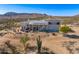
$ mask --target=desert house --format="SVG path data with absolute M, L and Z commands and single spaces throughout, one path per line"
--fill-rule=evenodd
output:
M 38 31 L 51 32 L 58 32 L 59 30 L 60 24 L 60 20 L 59 19 L 57 20 L 58 19 L 55 19 L 51 20 L 29 20 L 25 22 L 22 22 L 21 25 L 22 29 L 20 30 L 27 32 L 32 31 L 35 32 L 33 31 Z

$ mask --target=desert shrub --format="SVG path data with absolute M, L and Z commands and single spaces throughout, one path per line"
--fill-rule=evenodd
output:
M 17 51 L 17 47 L 10 44 L 10 41 L 9 41 L 5 42 L 5 43 L 10 50 L 11 50 L 13 54 L 16 54 L 21 53 Z
M 26 36 L 22 36 L 24 37 L 21 37 L 20 42 L 23 44 L 24 48 L 24 53 L 26 53 L 26 49 L 27 47 L 26 43 L 29 39 L 30 38 Z
M 61 27 L 60 30 L 63 34 L 64 33 L 71 32 L 71 28 L 65 25 L 66 26 Z
M 0 47 L 0 53 L 3 54 L 18 54 L 22 52 L 19 50 L 17 50 L 17 46 L 12 45 L 10 42 L 11 41 L 7 41 L 1 46 Z
M 6 29 L 10 29 L 14 27 L 19 27 L 21 25 L 17 24 L 17 22 L 13 19 L 9 19 L 11 20 L 4 21 L 1 23 L 0 24 L 0 30 Z
M 5 24 L 5 28 L 11 29 L 9 28 L 16 27 L 17 26 L 16 22 L 13 20 L 11 20 L 6 23 Z
M 75 45 L 76 42 L 74 41 L 68 41 L 63 43 L 63 47 L 64 47 L 68 50 L 70 54 L 73 54 L 74 53 L 73 49 Z
M 77 53 L 79 53 L 79 48 L 76 48 Z

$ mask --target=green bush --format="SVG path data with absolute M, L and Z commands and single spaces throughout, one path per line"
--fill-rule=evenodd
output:
M 71 28 L 65 25 L 66 26 L 61 27 L 60 30 L 61 32 L 66 33 L 71 31 Z

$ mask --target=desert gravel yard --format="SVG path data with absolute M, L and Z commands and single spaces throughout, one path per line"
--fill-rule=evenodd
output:
M 30 39 L 28 42 L 30 45 L 31 46 L 36 46 L 36 39 L 38 36 L 38 34 L 41 38 L 42 42 L 42 47 L 46 47 L 47 48 L 51 51 L 57 54 L 70 54 L 68 53 L 74 54 L 79 53 L 79 38 L 72 38 L 63 36 L 63 34 L 59 33 L 54 33 L 57 35 L 53 35 L 53 33 L 37 32 L 34 33 L 30 32 L 28 33 L 26 33 Z M 8 39 L 9 41 L 10 39 L 11 44 L 17 46 L 21 51 L 22 49 L 22 44 L 20 42 L 20 38 L 19 37 L 25 34 L 17 34 L 16 36 L 16 33 L 8 33 L 3 36 L 0 36 L 0 49 Z M 67 33 L 70 34 L 79 35 L 79 31 L 78 33 L 79 29 L 77 26 L 77 28 L 75 27 L 71 28 L 76 32 L 72 33 Z

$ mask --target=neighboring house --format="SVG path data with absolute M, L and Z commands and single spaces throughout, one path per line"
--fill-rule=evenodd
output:
M 25 22 L 20 23 L 22 24 L 22 29 L 21 30 L 26 32 L 33 31 L 38 31 L 51 32 L 58 32 L 59 30 L 60 24 L 60 20 L 55 20 L 57 19 L 53 20 L 29 20 Z

